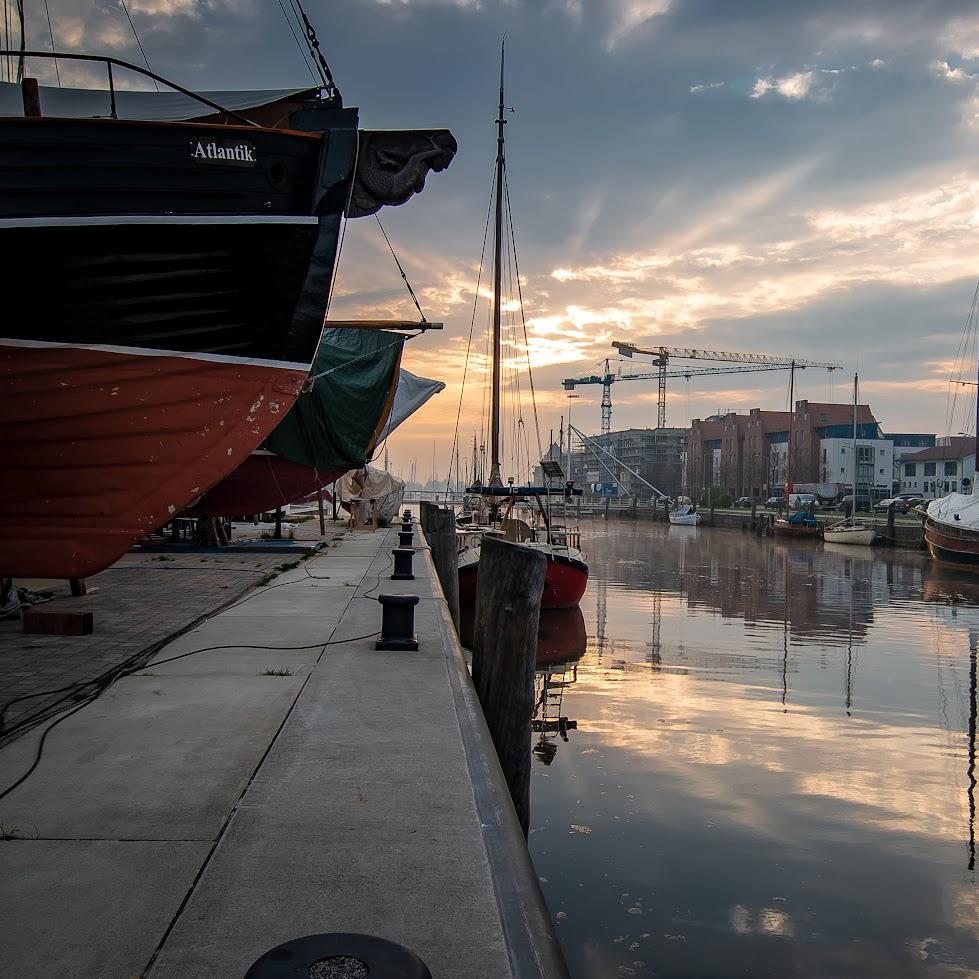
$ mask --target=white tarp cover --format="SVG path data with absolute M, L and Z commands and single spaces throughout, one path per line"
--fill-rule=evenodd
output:
M 436 394 L 441 392 L 446 386 L 444 382 L 418 376 L 401 368 L 393 405 L 386 425 L 377 443 L 379 445 L 401 424 Z
M 405 485 L 404 481 L 383 470 L 377 469 L 370 465 L 362 469 L 352 470 L 344 474 L 337 482 L 337 492 L 340 500 L 359 524 L 370 522 L 372 501 L 376 501 L 381 519 L 390 522 L 396 518 L 400 511 Z
M 951 493 L 943 498 L 931 501 L 928 505 L 927 510 L 929 517 L 938 522 L 963 530 L 970 530 L 979 532 L 979 495 L 955 493 Z
M 214 110 L 190 97 L 165 88 L 160 92 L 120 90 L 117 86 L 116 93 L 117 116 L 121 119 L 155 121 L 181 121 L 211 114 Z M 60 118 L 78 118 L 107 117 L 111 115 L 108 89 L 76 89 L 39 86 L 42 115 Z M 239 111 L 315 91 L 307 86 L 302 88 L 262 90 L 202 92 L 198 93 L 225 109 Z M 21 87 L 15 83 L 0 82 L 0 116 L 23 116 L 23 101 Z M 117 81 L 127 73 L 120 69 L 113 69 Z

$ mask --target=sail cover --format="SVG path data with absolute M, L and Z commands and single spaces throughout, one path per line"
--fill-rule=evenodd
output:
M 301 394 L 292 409 L 265 443 L 265 448 L 286 460 L 322 470 L 341 470 L 362 467 L 370 456 L 389 417 L 399 376 L 399 367 L 405 336 L 391 332 L 363 329 L 326 329 L 310 373 L 312 389 Z
M 927 513 L 929 517 L 940 523 L 966 531 L 979 532 L 979 495 L 951 493 L 946 496 L 930 502 L 927 507 Z
M 386 438 L 409 417 L 422 407 L 430 398 L 444 390 L 446 386 L 444 382 L 418 376 L 402 368 L 391 413 L 378 441 L 378 444 Z
M 215 111 L 198 101 L 173 90 L 153 91 L 117 90 L 115 94 L 118 119 L 152 121 L 185 121 L 210 115 Z M 109 117 L 110 113 L 109 89 L 81 89 L 38 86 L 43 115 L 61 118 Z M 314 97 L 318 89 L 304 88 L 201 92 L 200 94 L 225 109 L 239 112 L 282 101 L 303 101 Z M 0 84 L 0 116 L 20 116 L 24 115 L 21 85 L 5 82 Z M 125 74 L 117 68 L 117 79 Z

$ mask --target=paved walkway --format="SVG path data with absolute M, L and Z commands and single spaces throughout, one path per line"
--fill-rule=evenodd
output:
M 13 838 L 0 843 L 0 974 L 22 977 L 125 977 L 239 979 L 257 956 L 282 941 L 310 933 L 350 930 L 376 934 L 415 948 L 438 979 L 509 979 L 512 975 L 506 932 L 484 838 L 486 818 L 476 812 L 472 774 L 452 688 L 455 650 L 447 635 L 444 601 L 434 593 L 425 561 L 415 558 L 416 582 L 389 582 L 390 552 L 396 533 L 349 534 L 323 553 L 167 646 L 144 671 L 119 681 L 98 700 L 51 731 L 40 765 L 25 783 L 0 802 L 0 822 Z M 379 589 L 421 595 L 415 621 L 423 648 L 417 653 L 377 652 L 371 637 L 380 628 L 380 606 L 371 598 Z M 0 791 L 29 767 L 38 747 L 37 731 L 0 750 Z M 208 646 L 224 647 L 166 663 L 162 660 Z
M 16 738 L 71 698 L 73 692 L 60 690 L 66 686 L 86 684 L 124 664 L 141 665 L 164 642 L 233 601 L 289 559 L 279 554 L 185 554 L 175 556 L 130 554 L 105 571 L 87 580 L 88 594 L 79 598 L 70 597 L 67 582 L 17 581 L 19 585 L 55 591 L 58 598 L 39 607 L 44 610 L 93 611 L 95 634 L 79 637 L 24 635 L 19 617 L 0 620 L 0 707 L 10 704 L 3 712 L 0 744 Z

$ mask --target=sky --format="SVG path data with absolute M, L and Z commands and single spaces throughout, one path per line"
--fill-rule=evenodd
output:
M 853 371 L 860 370 L 861 392 L 886 432 L 973 432 L 974 389 L 962 388 L 950 412 L 949 388 L 979 271 L 979 7 L 965 0 L 541 0 L 307 0 L 307 9 L 346 104 L 360 106 L 362 129 L 449 127 L 460 144 L 456 160 L 410 203 L 380 215 L 427 317 L 446 326 L 408 343 L 403 366 L 449 385 L 388 442 L 392 467 L 429 475 L 434 454 L 444 477 L 458 417 L 463 452 L 479 429 L 484 400 L 486 302 L 474 298 L 493 170 L 500 42 L 506 33 L 508 180 L 529 348 L 508 342 L 509 365 L 531 359 L 543 445 L 570 407 L 561 379 L 594 372 L 614 341 L 778 354 L 841 363 L 840 371 L 805 370 L 797 378 L 797 399 L 850 401 Z M 129 10 L 152 68 L 190 88 L 219 89 L 301 86 L 311 77 L 277 0 L 129 0 Z M 418 317 L 373 218 L 348 223 L 330 316 Z M 27 2 L 31 44 L 102 53 L 142 60 L 119 0 L 49 0 L 51 33 L 41 3 Z M 785 409 L 788 378 L 779 372 L 670 380 L 667 422 L 678 426 L 721 410 Z M 656 383 L 636 381 L 613 386 L 613 429 L 656 425 Z M 579 387 L 572 420 L 587 433 L 599 430 L 601 387 Z M 533 446 L 533 418 L 524 377 L 522 419 Z M 83 83 L 84 67 L 61 65 L 64 85 Z M 460 411 L 460 391 L 472 320 L 475 334 Z

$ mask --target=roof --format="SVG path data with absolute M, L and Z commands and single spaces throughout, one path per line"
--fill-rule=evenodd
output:
M 796 418 L 802 417 L 808 413 L 810 422 L 815 428 L 844 424 L 853 424 L 853 403 L 831 403 L 811 402 L 807 400 L 801 400 L 796 403 Z M 866 423 L 878 424 L 868 404 L 857 404 L 857 424 Z
M 117 118 L 128 120 L 159 121 L 184 121 L 214 115 L 214 110 L 199 101 L 175 91 L 165 89 L 159 92 L 121 90 L 116 88 Z M 42 112 L 47 116 L 62 118 L 108 117 L 110 113 L 109 89 L 82 89 L 39 86 Z M 211 91 L 197 93 L 227 110 L 242 111 L 285 100 L 306 100 L 314 97 L 318 89 L 307 87 L 237 91 Z M 20 84 L 0 82 L 0 116 L 23 116 L 23 99 Z
M 972 437 L 955 436 L 950 438 L 947 444 L 939 445 L 900 455 L 900 461 L 917 462 L 960 460 L 976 453 L 976 439 Z

